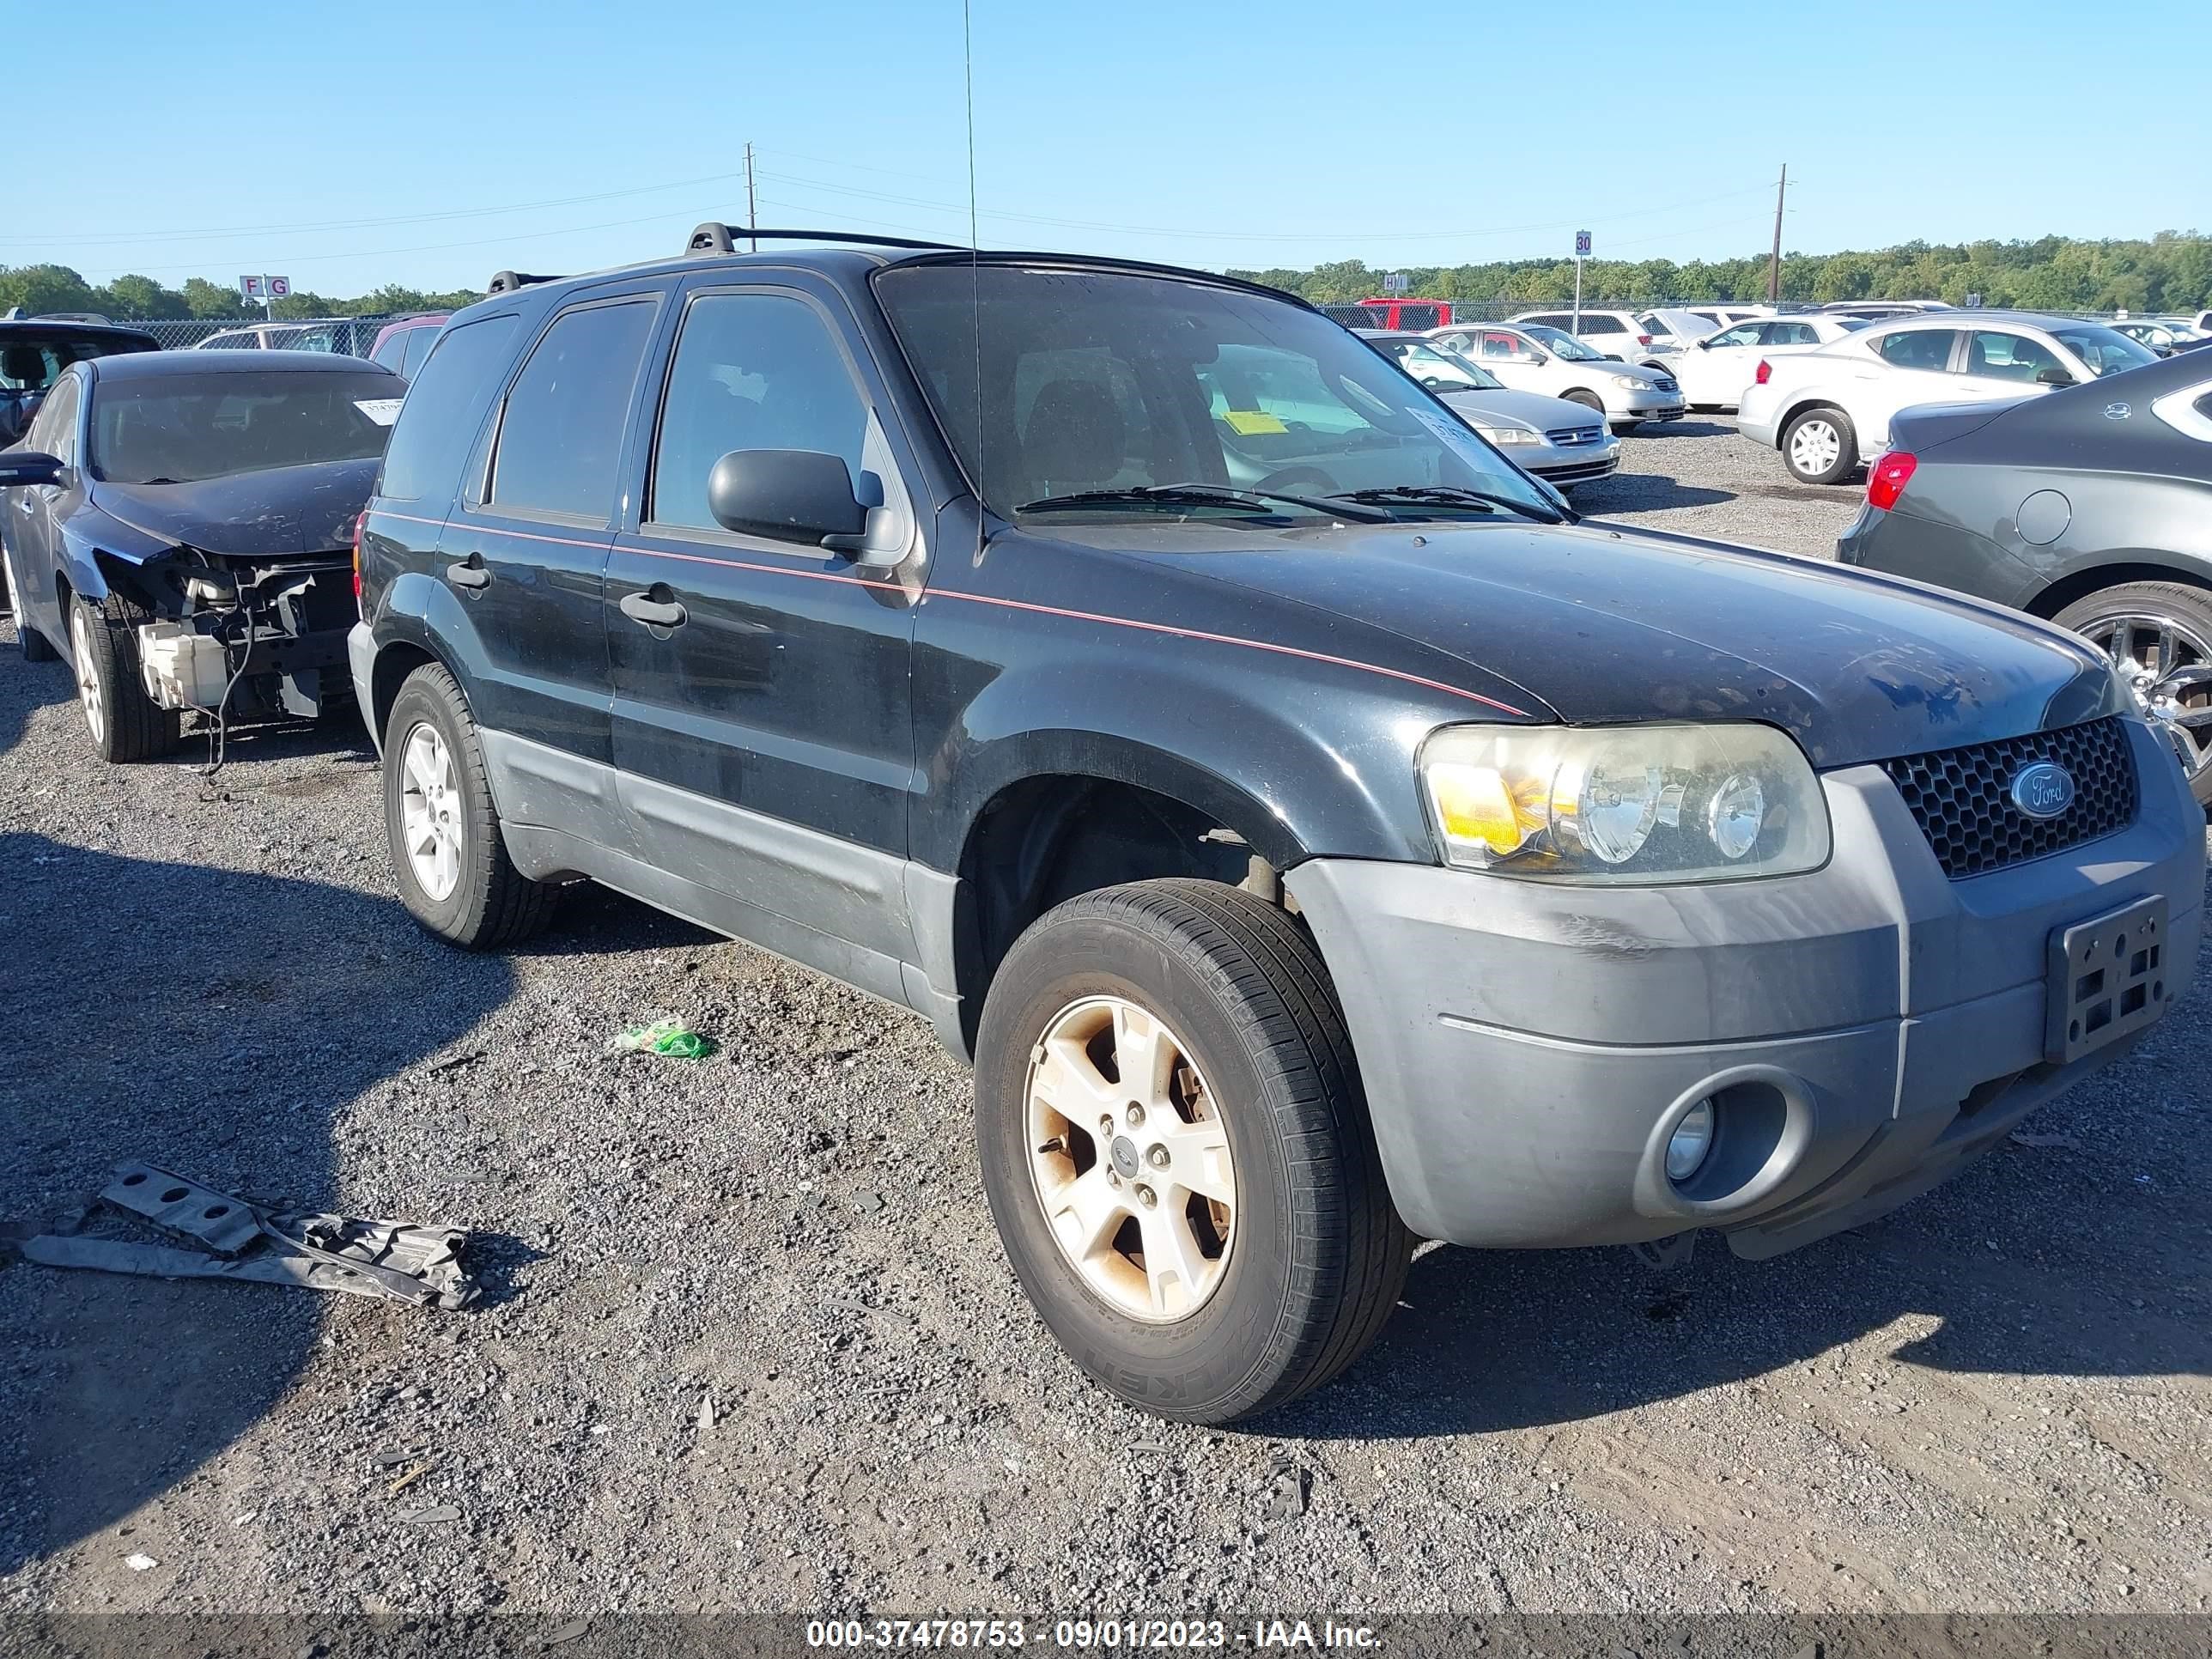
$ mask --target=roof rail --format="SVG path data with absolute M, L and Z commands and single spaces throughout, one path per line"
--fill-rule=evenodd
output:
M 508 270 L 495 273 L 485 290 L 488 296 L 514 292 L 526 286 L 562 280 L 559 276 L 524 273 Z
M 867 246 L 932 251 L 952 246 L 942 240 L 928 240 L 850 232 L 740 227 L 708 221 L 698 226 L 689 236 L 684 251 L 687 255 L 732 253 L 738 239 L 843 242 Z

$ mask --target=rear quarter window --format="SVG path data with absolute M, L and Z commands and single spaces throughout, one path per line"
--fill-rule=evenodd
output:
M 392 499 L 446 501 L 454 495 L 465 459 L 501 381 L 514 348 L 519 319 L 511 313 L 443 330 L 434 349 L 410 387 L 385 456 L 378 494 Z

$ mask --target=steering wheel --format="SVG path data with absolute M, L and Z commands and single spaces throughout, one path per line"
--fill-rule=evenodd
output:
M 1337 482 L 1322 469 L 1310 465 L 1297 465 L 1279 469 L 1263 477 L 1250 488 L 1262 492 L 1296 489 L 1304 494 L 1316 487 L 1324 493 L 1334 492 L 1338 488 Z

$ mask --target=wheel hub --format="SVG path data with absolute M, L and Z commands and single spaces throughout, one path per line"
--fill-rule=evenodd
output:
M 1050 1020 L 1032 1053 L 1025 1095 L 1032 1188 L 1062 1257 L 1090 1291 L 1118 1313 L 1147 1322 L 1171 1322 L 1194 1315 L 1220 1288 L 1235 1240 L 1237 1189 L 1229 1136 L 1206 1084 L 1180 1037 L 1146 1009 L 1120 996 L 1100 996 L 1073 1002 Z
M 402 747 L 401 812 L 405 852 L 411 874 L 426 896 L 434 902 L 448 898 L 459 882 L 465 840 L 457 784 L 449 750 L 436 728 L 425 721 L 413 727 Z
M 2082 636 L 2109 656 L 2142 712 L 2164 734 L 2194 784 L 2212 765 L 2212 642 L 2175 617 L 2149 613 L 2123 613 L 2094 619 L 2081 629 Z

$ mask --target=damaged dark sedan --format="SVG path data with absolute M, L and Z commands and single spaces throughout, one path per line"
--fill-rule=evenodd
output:
M 22 651 L 32 659 L 67 659 L 94 747 L 109 762 L 152 759 L 175 749 L 187 712 L 204 715 L 220 734 L 239 720 L 320 716 L 351 704 L 343 639 L 355 615 L 351 540 L 405 386 L 398 375 L 364 360 L 292 353 L 216 352 L 143 354 L 76 363 L 60 378 L 18 445 L 0 453 L 0 552 Z

